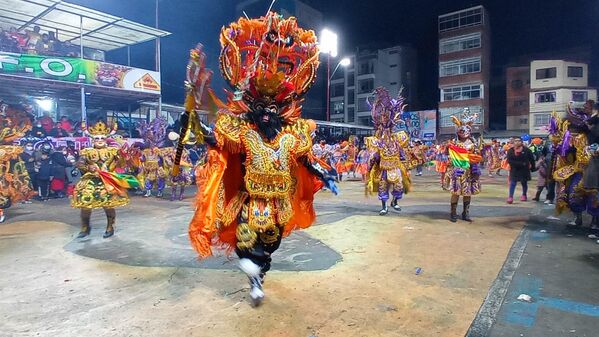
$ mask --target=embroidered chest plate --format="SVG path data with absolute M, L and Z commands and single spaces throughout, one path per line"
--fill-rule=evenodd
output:
M 294 160 L 295 152 L 297 145 L 297 138 L 290 134 L 283 134 L 279 137 L 271 144 L 265 143 L 261 136 L 253 129 L 247 129 L 242 138 L 243 144 L 246 151 L 246 169 L 245 182 L 246 188 L 250 196 L 266 198 L 279 198 L 288 197 L 292 188 L 291 165 Z

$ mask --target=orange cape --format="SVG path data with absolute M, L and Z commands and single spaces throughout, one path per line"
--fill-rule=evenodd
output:
M 195 203 L 195 212 L 189 227 L 189 236 L 192 247 L 197 251 L 202 258 L 208 257 L 212 255 L 211 245 L 226 249 L 230 253 L 236 246 L 237 241 L 236 237 L 237 217 L 227 226 L 218 227 L 219 217 L 223 210 L 218 210 L 219 187 L 222 182 L 224 189 L 224 203 L 225 207 L 243 188 L 242 164 L 240 154 L 232 153 L 225 147 L 218 149 L 209 149 L 207 164 L 196 170 L 198 190 Z M 291 197 L 293 216 L 285 226 L 282 237 L 288 236 L 293 230 L 307 228 L 314 222 L 316 215 L 313 206 L 314 194 L 323 187 L 323 183 L 308 171 L 306 167 L 299 163 L 294 168 L 292 174 L 296 179 L 295 191 Z

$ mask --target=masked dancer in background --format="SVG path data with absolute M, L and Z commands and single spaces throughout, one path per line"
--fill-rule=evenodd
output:
M 575 220 L 569 225 L 577 227 L 582 226 L 583 222 L 582 215 L 585 211 L 592 217 L 591 228 L 596 233 L 599 229 L 599 195 L 597 185 L 596 157 L 597 153 L 597 113 L 593 101 L 587 101 L 583 108 L 576 108 L 571 105 L 567 106 L 567 113 L 565 119 L 561 119 L 554 114 L 550 123 L 550 138 L 555 145 L 556 155 L 554 164 L 553 177 L 557 184 L 556 188 L 557 192 L 556 211 L 560 213 L 567 209 L 575 213 Z
M 186 100 L 186 114 L 189 118 L 189 123 L 182 122 L 182 131 L 186 130 L 185 124 L 189 124 L 191 131 L 209 145 L 207 167 L 200 171 L 208 174 L 204 180 L 198 179 L 199 186 L 195 213 L 190 225 L 190 240 L 195 250 L 203 257 L 212 255 L 211 245 L 215 244 L 236 252 L 240 259 L 240 267 L 248 276 L 251 288 L 250 296 L 254 305 L 260 304 L 265 296 L 262 285 L 266 273 L 270 268 L 272 254 L 278 249 L 282 239 L 295 230 L 309 227 L 315 219 L 313 204 L 314 194 L 324 186 L 337 193 L 333 177 L 317 164 L 313 155 L 311 134 L 316 125 L 301 118 L 301 101 L 315 80 L 319 54 L 315 33 L 298 28 L 295 17 L 285 19 L 277 13 L 270 12 L 257 20 L 243 18 L 222 29 L 220 62 L 222 75 L 234 90 L 226 104 L 220 102 L 206 89 L 211 73 L 205 69 L 205 55 L 198 49 L 192 50 L 188 73 L 188 88 L 192 89 Z M 198 103 L 213 105 L 202 100 L 206 95 L 219 107 L 214 130 L 203 125 L 194 112 Z M 178 152 L 186 137 L 181 137 Z
M 184 148 L 182 153 L 179 172 L 175 175 L 173 174 L 172 169 L 174 165 L 176 153 L 176 148 L 180 135 L 174 132 L 170 132 L 167 137 L 175 145 L 172 147 L 167 147 L 162 149 L 162 155 L 164 159 L 165 165 L 169 173 L 167 185 L 171 187 L 171 201 L 177 200 L 182 201 L 184 197 L 185 187 L 191 185 L 192 181 L 191 176 L 192 166 L 189 155 L 188 149 Z M 179 193 L 176 192 L 179 187 Z
M 0 101 L 0 223 L 4 222 L 6 218 L 4 211 L 12 205 L 21 201 L 29 200 L 35 193 L 32 189 L 30 180 L 25 162 L 20 158 L 24 147 L 12 145 L 14 141 L 24 136 L 31 128 L 31 123 L 25 112 L 10 107 Z
M 93 148 L 85 148 L 80 151 L 80 157 L 76 164 L 77 169 L 84 173 L 80 181 L 76 184 L 70 206 L 80 209 L 81 221 L 81 228 L 78 238 L 89 236 L 91 230 L 90 217 L 93 209 L 103 208 L 107 218 L 107 225 L 103 237 L 107 238 L 113 236 L 116 219 L 116 208 L 128 204 L 130 200 L 127 193 L 127 188 L 134 188 L 139 186 L 139 182 L 131 175 L 114 173 L 118 148 L 107 146 L 107 138 L 116 133 L 116 126 L 111 130 L 101 121 L 88 128 L 85 122 L 82 123 L 82 128 L 85 133 L 92 138 Z
M 154 188 L 157 190 L 156 197 L 161 199 L 166 183 L 166 179 L 169 168 L 165 168 L 165 163 L 162 152 L 160 148 L 164 143 L 166 133 L 167 123 L 166 119 L 158 117 L 148 124 L 144 121 L 139 125 L 138 129 L 144 140 L 146 149 L 143 149 L 140 161 L 141 165 L 140 173 L 138 177 L 143 183 L 145 191 L 144 197 L 150 197 Z
M 377 192 L 382 205 L 379 215 L 384 215 L 388 214 L 387 202 L 391 196 L 391 207 L 398 211 L 402 210 L 398 203 L 405 193 L 409 192 L 411 184 L 409 172 L 404 163 L 406 159 L 404 149 L 409 143 L 409 135 L 404 131 L 395 132 L 396 126 L 404 122 L 400 119 L 406 107 L 405 100 L 400 94 L 397 99 L 391 99 L 387 90 L 383 86 L 374 90 L 375 99 L 371 107 L 375 133 L 367 142 L 372 145 L 372 153 L 369 166 L 369 179 L 366 192 Z
M 462 220 L 472 222 L 469 213 L 472 196 L 480 193 L 481 189 L 480 180 L 481 171 L 479 165 L 482 160 L 477 142 L 471 137 L 472 125 L 478 116 L 465 110 L 461 117 L 452 116 L 452 119 L 457 128 L 457 137 L 448 143 L 447 147 L 449 159 L 447 169 L 445 174 L 443 188 L 451 193 L 451 204 L 450 222 L 456 222 L 458 218 L 457 212 L 457 208 L 460 196 L 463 198 L 463 210 L 461 216 Z

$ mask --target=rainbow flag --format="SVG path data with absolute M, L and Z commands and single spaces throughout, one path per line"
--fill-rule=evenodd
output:
M 115 173 L 104 171 L 99 171 L 100 176 L 105 185 L 105 186 L 109 193 L 122 195 L 126 195 L 126 189 L 133 188 L 141 186 L 140 185 L 139 181 L 134 177 L 132 175 Z
M 464 169 L 470 168 L 469 154 L 468 150 L 464 149 L 464 148 L 449 144 L 449 158 L 451 162 L 454 167 L 458 167 Z

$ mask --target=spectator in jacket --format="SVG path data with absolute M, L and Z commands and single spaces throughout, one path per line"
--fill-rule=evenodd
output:
M 537 190 L 535 195 L 536 196 L 532 199 L 537 202 L 540 201 L 540 197 L 543 190 L 546 186 L 547 182 L 547 165 L 545 155 L 542 154 L 536 164 L 538 169 Z
M 38 188 L 36 178 L 35 166 L 36 156 L 34 149 L 33 142 L 27 141 L 24 145 L 24 150 L 20 156 L 24 163 L 30 179 L 30 183 L 33 190 L 37 192 Z M 23 203 L 28 204 L 32 202 L 29 199 L 23 201 Z
M 49 135 L 52 137 L 59 138 L 64 137 L 68 137 L 69 135 L 62 127 L 61 122 L 57 122 L 52 130 L 51 130 Z
M 49 198 L 50 186 L 50 182 L 53 177 L 53 163 L 50 157 L 49 151 L 42 150 L 41 157 L 37 163 L 36 167 L 37 167 L 36 173 L 37 173 L 38 194 L 41 201 L 47 201 Z
M 66 194 L 66 186 L 67 176 L 66 171 L 70 164 L 67 160 L 66 156 L 67 152 L 66 148 L 61 148 L 49 155 L 52 163 L 52 170 L 51 175 L 53 178 L 50 184 L 50 188 L 52 195 L 58 198 L 64 198 Z
M 38 138 L 44 138 L 48 135 L 47 134 L 45 130 L 42 126 L 42 124 L 38 121 L 34 127 L 32 129 L 29 134 L 31 137 Z
M 531 150 L 523 145 L 523 140 L 518 137 L 513 140 L 513 147 L 507 151 L 507 160 L 510 166 L 510 178 L 509 195 L 507 201 L 508 205 L 513 203 L 513 197 L 517 183 L 520 182 L 522 186 L 522 195 L 520 198 L 521 201 L 527 201 L 527 197 L 528 183 L 531 179 L 531 172 L 535 171 L 535 161 L 534 156 Z

